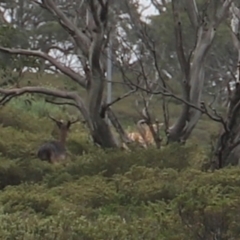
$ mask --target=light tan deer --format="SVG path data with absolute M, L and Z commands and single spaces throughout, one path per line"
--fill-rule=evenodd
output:
M 37 157 L 43 161 L 47 161 L 51 163 L 56 163 L 65 160 L 66 156 L 66 146 L 65 148 L 67 136 L 70 129 L 71 125 L 79 121 L 79 119 L 73 121 L 69 121 L 65 122 L 62 120 L 57 120 L 49 115 L 49 118 L 55 122 L 59 130 L 59 139 L 57 140 L 49 141 L 45 143 L 38 149 L 37 153 Z
M 127 133 L 128 138 L 133 142 L 136 142 L 142 146 L 142 147 L 146 148 L 150 145 L 154 145 L 155 141 L 152 133 L 149 127 L 146 123 L 146 121 L 142 119 L 137 122 L 137 132 L 131 132 Z M 159 123 L 157 124 L 152 124 L 153 129 L 156 133 L 159 127 L 159 129 L 164 125 L 163 123 Z

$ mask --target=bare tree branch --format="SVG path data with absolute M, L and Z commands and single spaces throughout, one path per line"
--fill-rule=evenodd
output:
M 55 3 L 51 0 L 43 0 L 37 1 L 39 0 L 34 0 L 35 3 L 46 9 L 59 19 L 58 20 L 58 21 L 61 25 L 72 37 L 75 41 L 77 45 L 84 55 L 86 58 L 88 55 L 88 51 L 90 44 L 89 40 L 84 33 L 77 28 L 67 17 L 60 8 L 57 7 Z
M 24 87 L 20 88 L 16 88 L 8 89 L 0 88 L 0 94 L 4 96 L 0 99 L 0 105 L 4 105 L 14 98 L 15 97 L 23 95 L 29 93 L 43 94 L 44 95 L 51 96 L 59 98 L 72 100 L 74 101 L 74 105 L 73 106 L 77 107 L 87 122 L 89 121 L 88 112 L 82 99 L 78 94 L 77 92 L 73 92 L 58 90 L 49 89 L 42 87 Z
M 125 98 L 126 98 L 137 91 L 139 89 L 136 88 L 132 90 L 128 92 L 127 92 L 121 96 L 120 96 L 116 98 L 111 102 L 107 104 L 106 105 L 107 108 L 111 106 Z
M 194 0 L 186 0 L 186 5 L 187 13 L 191 22 L 191 23 L 195 29 L 197 29 L 199 24 L 198 7 L 197 9 L 196 1 Z M 173 0 L 174 3 L 175 0 Z
M 189 65 L 186 59 L 183 47 L 182 31 L 181 27 L 181 23 L 179 15 L 179 11 L 178 7 L 179 3 L 177 5 L 175 0 L 172 1 L 172 6 L 174 22 L 176 24 L 174 24 L 176 40 L 176 49 L 178 56 L 179 61 L 182 71 L 185 75 L 186 76 L 188 76 L 189 72 Z
M 81 86 L 85 88 L 86 88 L 86 86 L 85 79 L 75 72 L 70 68 L 63 65 L 57 61 L 57 60 L 45 53 L 40 51 L 29 50 L 25 49 L 21 49 L 7 48 L 0 46 L 0 51 L 5 53 L 12 54 L 18 54 L 27 56 L 31 56 L 38 57 L 44 59 L 48 61 L 58 69 L 64 74 L 70 77 L 70 78 Z
M 76 103 L 70 102 L 59 102 L 47 99 L 45 99 L 45 102 L 50 103 L 56 105 L 67 105 L 72 106 L 78 109 L 79 111 L 79 107 Z
M 4 104 L 7 97 L 8 98 L 12 98 L 18 96 L 20 96 L 27 93 L 35 93 L 42 94 L 50 96 L 58 97 L 59 98 L 70 99 L 78 102 L 83 100 L 78 96 L 76 92 L 70 92 L 58 90 L 49 89 L 42 87 L 23 87 L 21 88 L 16 88 L 8 89 L 0 88 L 0 94 L 4 95 L 4 97 L 0 100 L 0 104 Z
M 164 11 L 168 3 L 168 1 L 164 0 L 151 0 L 151 2 L 156 9 L 157 9 L 160 14 Z
M 223 118 L 218 116 L 216 117 L 210 114 L 208 110 L 206 108 L 204 103 L 202 101 L 201 106 L 202 107 L 199 107 L 187 101 L 182 98 L 175 95 L 175 94 L 168 91 L 161 91 L 163 90 L 155 91 L 149 90 L 140 86 L 136 85 L 133 82 L 132 84 L 133 86 L 138 88 L 140 90 L 149 93 L 149 94 L 158 95 L 160 94 L 165 96 L 167 97 L 171 97 L 189 106 L 190 107 L 199 111 L 203 114 L 205 114 L 211 119 L 217 122 L 223 123 Z
M 233 0 L 224 0 L 222 6 L 215 17 L 214 26 L 215 28 L 218 27 L 218 26 L 223 20 L 229 10 L 231 3 L 232 5 Z

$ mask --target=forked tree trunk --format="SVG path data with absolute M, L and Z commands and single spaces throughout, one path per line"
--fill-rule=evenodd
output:
M 99 59 L 101 54 L 100 52 L 102 47 L 101 41 L 102 37 L 101 36 L 95 39 L 96 42 L 93 47 L 93 50 L 91 62 L 91 76 L 88 87 L 87 91 L 88 95 L 87 104 L 88 111 L 90 132 L 95 143 L 99 144 L 102 148 L 114 148 L 118 146 L 116 139 L 114 136 L 109 124 L 105 116 L 101 116 L 102 105 L 103 103 L 103 98 L 104 86 L 106 82 L 104 74 L 101 68 Z
M 185 66 L 184 77 L 182 81 L 183 99 L 192 104 L 200 108 L 201 106 L 201 99 L 205 76 L 204 64 L 206 56 L 212 44 L 215 34 L 215 30 L 213 24 L 207 27 L 203 26 L 199 26 L 197 43 L 194 51 L 191 63 L 184 63 L 189 65 Z M 201 112 L 193 108 L 186 104 L 184 104 L 181 114 L 174 125 L 170 128 L 169 133 L 169 141 L 186 141 L 190 135 L 192 131 L 196 125 L 201 116 Z
M 194 28 L 197 35 L 195 48 L 193 50 L 193 54 L 187 57 L 186 58 L 183 43 L 180 14 L 178 13 L 182 10 L 180 1 L 172 0 L 172 5 L 174 20 L 176 40 L 176 46 L 178 58 L 181 67 L 183 78 L 182 83 L 183 95 L 183 99 L 196 107 L 201 108 L 201 100 L 205 77 L 205 72 L 204 65 L 206 57 L 213 42 L 216 30 L 219 25 L 223 20 L 230 7 L 231 1 L 220 2 L 222 1 L 215 2 L 215 8 L 219 7 L 212 13 L 216 14 L 210 17 L 208 22 L 208 16 L 202 16 L 199 12 L 195 0 L 189 0 L 184 3 L 186 3 L 185 7 L 192 25 Z M 201 116 L 201 112 L 195 108 L 191 108 L 187 103 L 183 107 L 181 114 L 174 125 L 169 129 L 168 140 L 170 141 L 176 141 L 185 142 L 189 137 L 195 127 Z

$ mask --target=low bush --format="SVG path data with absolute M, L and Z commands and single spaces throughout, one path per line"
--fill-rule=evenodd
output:
M 113 240 L 155 239 L 166 240 L 238 239 L 240 235 L 239 221 L 240 199 L 240 169 L 231 167 L 214 172 L 201 171 L 202 165 L 209 155 L 209 149 L 198 145 L 197 141 L 193 140 L 184 146 L 172 144 L 161 149 L 150 148 L 146 150 L 136 148 L 131 152 L 126 152 L 115 150 L 102 150 L 92 144 L 88 137 L 88 133 L 81 123 L 73 125 L 67 142 L 68 150 L 68 159 L 66 164 L 52 165 L 36 158 L 36 151 L 41 143 L 56 136 L 56 131 L 51 129 L 55 126 L 46 118 L 33 117 L 29 113 L 10 107 L 1 110 L 0 125 L 1 134 L 0 145 L 0 233 L 1 239 L 48 240 L 56 239 Z
M 239 211 L 239 198 L 240 188 L 234 184 L 234 179 L 239 182 L 240 170 L 230 169 L 213 173 L 204 173 L 198 170 L 185 170 L 181 172 L 171 169 L 162 170 L 143 167 L 133 167 L 123 175 L 116 175 L 109 179 L 100 175 L 91 177 L 86 176 L 74 181 L 64 182 L 55 187 L 49 188 L 43 184 L 22 184 L 18 186 L 8 187 L 0 194 L 0 202 L 2 206 L 0 218 L 0 234 L 6 238 L 13 238 L 20 235 L 25 239 L 50 239 L 54 237 L 58 239 L 79 239 L 78 237 L 85 239 L 180 239 L 211 239 L 215 236 L 219 236 L 223 239 L 239 239 L 239 214 L 235 214 Z

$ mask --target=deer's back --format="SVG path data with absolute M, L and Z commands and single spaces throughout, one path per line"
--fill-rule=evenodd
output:
M 37 157 L 44 161 L 56 162 L 57 161 L 62 160 L 65 158 L 65 154 L 66 152 L 65 148 L 63 144 L 57 141 L 50 141 L 45 143 L 38 149 L 37 156 Z
M 143 138 L 140 133 L 136 132 L 131 132 L 127 134 L 129 139 L 134 142 L 136 142 L 145 147 L 146 144 Z

